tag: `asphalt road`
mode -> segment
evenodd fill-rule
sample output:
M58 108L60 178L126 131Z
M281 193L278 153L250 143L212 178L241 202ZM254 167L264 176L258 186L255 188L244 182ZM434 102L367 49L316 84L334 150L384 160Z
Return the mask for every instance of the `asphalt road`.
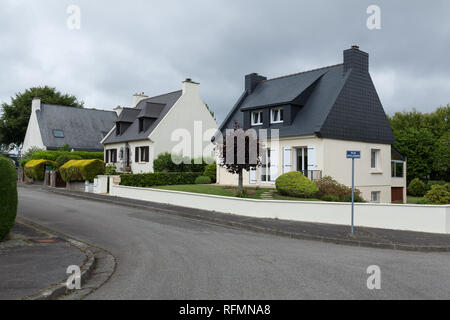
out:
M291 239L213 225L176 216L139 209L60 195L28 188L19 188L19 215L71 236L109 250L117 259L117 270L108 283L87 298L92 299L435 299L450 299L450 253L430 253L410 252L354 247ZM381 273L381 290L368 290L367 285L367 268L372 265L380 266Z

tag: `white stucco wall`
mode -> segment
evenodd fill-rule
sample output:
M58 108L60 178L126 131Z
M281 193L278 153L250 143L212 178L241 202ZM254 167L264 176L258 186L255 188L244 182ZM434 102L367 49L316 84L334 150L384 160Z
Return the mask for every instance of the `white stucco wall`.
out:
M133 173L144 173L153 171L153 165L154 155L152 152L153 148L153 144L148 140L142 140L140 141L132 141L128 143L130 150L130 159L131 169ZM118 171L122 171L125 166L125 152L124 153L124 158L120 160L120 149L122 148L125 150L126 143L116 143L112 144L105 145L105 150L116 149L117 151L117 163L115 163L116 167ZM141 162L135 163L135 147L143 147L145 146L149 146L149 162ZM106 152L105 154L105 161L106 159ZM107 164L112 164L111 162Z
M287 220L344 225L349 225L351 220L351 204L346 203L292 201L244 199L235 197L226 197L147 188L141 188L112 185L110 195L116 196L200 209L204 210L227 213L260 218L273 218ZM356 203L355 208L355 226L363 226L367 227L435 233L450 234L450 206L386 204Z

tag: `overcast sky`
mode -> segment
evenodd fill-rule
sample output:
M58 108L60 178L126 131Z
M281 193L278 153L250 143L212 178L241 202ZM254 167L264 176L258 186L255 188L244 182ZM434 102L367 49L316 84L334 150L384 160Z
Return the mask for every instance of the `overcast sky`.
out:
M153 1L143 0L114 1L14 0L0 0L0 102L9 102L12 95L32 86L48 85L77 96L88 107L111 109L118 105L130 105L133 93L144 92L148 95L156 95L180 89L182 80L188 77L201 83L200 92L205 102L215 111L218 122L222 121L243 90L245 73L257 72L270 78L342 62L342 51L354 44L370 54L370 71L379 95L387 113L415 108L425 113L450 102L450 0L417 1L343 0L318 1L204 0ZM381 30L369 30L366 25L368 5L377 4L381 10ZM81 28L72 30L67 27L67 7L75 4L81 9Z

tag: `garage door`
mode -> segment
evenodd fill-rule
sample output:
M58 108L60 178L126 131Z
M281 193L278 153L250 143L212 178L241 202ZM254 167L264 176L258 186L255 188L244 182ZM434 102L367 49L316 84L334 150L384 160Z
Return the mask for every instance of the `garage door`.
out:
M403 187L392 187L391 190L391 199L392 203L403 203Z

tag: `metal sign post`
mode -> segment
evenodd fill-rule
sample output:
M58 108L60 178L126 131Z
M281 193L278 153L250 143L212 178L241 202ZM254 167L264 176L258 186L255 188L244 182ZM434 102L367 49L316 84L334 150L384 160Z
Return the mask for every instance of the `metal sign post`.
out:
M352 195L351 214L351 233L353 236L354 232L354 186L354 160L356 159L360 159L361 156L360 151L347 151L347 159L352 159Z

